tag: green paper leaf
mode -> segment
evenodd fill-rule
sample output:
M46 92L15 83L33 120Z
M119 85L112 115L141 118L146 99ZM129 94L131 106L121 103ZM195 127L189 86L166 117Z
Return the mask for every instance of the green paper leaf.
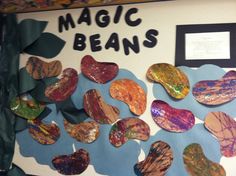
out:
M48 22L46 21L39 21L32 19L26 19L22 21L18 24L18 29L20 37L20 51L22 51L38 39L42 33L45 29L47 25Z
M15 131L16 132L20 132L28 128L28 123L26 119L19 117L21 116L16 116ZM48 116L52 111L50 108L46 107L45 107L44 111L36 118L41 120Z
M71 108L73 109L69 109L61 110L61 112L64 118L69 122L73 124L77 124L82 122L86 120L89 116L86 113L84 109L79 109L79 110L75 108Z
M37 81L32 78L26 70L25 66L24 68L21 68L19 72L19 77L20 83L19 81L20 86L19 91L20 94L27 92L35 88L37 84Z
M21 118L21 117L16 115L15 130L16 134L18 132L24 131L23 130L27 129L28 125L27 120L23 118Z
M36 118L41 120L47 117L52 111L50 108L46 107L45 107L44 111Z
M52 58L59 54L60 50L61 51L65 44L65 41L61 39L55 35L51 33L42 33L40 37L31 45L27 47L24 51L29 54L39 56L46 58Z
M8 171L6 176L26 176L25 172L23 170L13 163L12 166L12 168Z
M55 77L50 77L52 78L46 78L42 80L38 81L38 83L36 87L31 91L30 90L30 95L37 100L41 102L50 103L54 102L53 101L49 99L45 96L45 90L48 85L49 87L49 85L54 83L59 80L59 79Z
M86 113L84 109L77 109L71 99L72 98L68 98L67 100L60 102L56 103L56 105L57 111L61 111L62 114L66 120L73 124L77 124L83 122L85 120L89 117Z

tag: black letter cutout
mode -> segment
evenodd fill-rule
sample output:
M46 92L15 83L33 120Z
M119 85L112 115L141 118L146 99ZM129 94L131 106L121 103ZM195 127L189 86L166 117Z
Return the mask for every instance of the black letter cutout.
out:
M147 40L144 40L143 45L148 48L152 48L152 47L156 46L157 42L158 42L156 38L157 34L158 36L158 31L153 29L151 29L146 32L146 36Z
M70 13L67 13L65 19L64 16L59 16L58 19L58 29L60 33L63 32L63 28L64 26L65 30L68 30L69 29L69 25L73 28L75 28L75 24L72 17Z
M99 10L101 11L98 11L95 17L96 22L99 27L104 27L108 26L110 22L110 18L108 14L108 11L104 10ZM102 17L101 19L99 18Z
M86 36L82 34L78 33L75 34L73 49L76 50L83 51L86 47L86 42L85 44L86 38Z
M93 34L95 35L91 35L90 38L90 42L91 50L94 52L103 50L102 49L102 47L100 45L101 43L99 39L100 38L100 34Z
M84 8L80 16L80 18L79 18L77 23L80 24L83 22L87 23L87 25L91 25L91 19L90 12L89 8L85 7L87 8Z
M114 18L114 23L117 24L120 20L121 15L123 10L123 7L122 6L118 6L116 10L116 12Z
M119 51L120 47L119 45L118 34L116 33L112 33L109 39L105 45L105 49L113 48L115 51Z
M136 8L132 8L128 10L125 16L125 20L128 25L134 27L134 26L138 26L141 22L142 20L139 18L133 21L131 19L131 15L138 12L138 9Z
M128 39L124 38L123 41L125 55L129 55L130 51L129 53L129 48L131 48L135 53L139 53L140 50L139 45L138 38L139 37L135 36L133 38L133 43L131 43Z

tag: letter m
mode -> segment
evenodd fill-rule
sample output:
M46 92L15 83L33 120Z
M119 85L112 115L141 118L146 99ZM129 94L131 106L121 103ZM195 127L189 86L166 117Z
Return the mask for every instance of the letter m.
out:
M66 16L59 16L58 19L58 26L59 24L58 28L60 33L63 32L63 28L65 28L65 30L68 30L70 25L72 27L70 28L75 28L75 24L72 17L70 13L67 13Z

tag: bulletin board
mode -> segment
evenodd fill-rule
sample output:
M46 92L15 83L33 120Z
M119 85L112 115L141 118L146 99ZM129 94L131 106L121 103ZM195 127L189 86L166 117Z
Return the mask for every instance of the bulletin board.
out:
M166 0L103 0L53 0L10 0L12 1L6 0L2 0L0 3L0 12L4 13L29 12L33 12L49 10L67 9L83 7L94 6L118 5L120 4L141 3L147 2L164 1L168 1Z
M38 107L39 114L38 121L28 120L27 127L16 134L16 144L13 162L23 169L26 173L43 176L50 175L70 174L85 175L144 175L149 173L172 176L176 175L187 176L195 172L200 173L226 175L236 175L236 170L232 163L235 163L236 146L232 142L236 137L235 113L234 108L236 104L233 93L235 80L235 72L213 64L203 64L196 68L185 66L175 66L176 32L176 26L190 24L234 23L236 14L233 8L235 2L229 1L213 3L209 0L203 4L198 2L178 1L156 2L141 4L118 5L102 7L93 7L32 13L22 13L17 15L18 24L21 31L21 36L25 36L27 30L27 39L21 43L20 65L19 70L22 76L21 89L22 94L28 93L37 100L46 104ZM77 131L75 125L82 124L87 131L91 130L90 138L76 136ZM45 139L42 131L48 129L42 123L51 125L52 129L48 131L51 135ZM217 90L221 97L217 97L214 92L207 92L209 87ZM222 11L222 15L216 15L215 10ZM47 70L54 68L53 71L38 71L43 68ZM228 9L228 14L223 13L224 9ZM231 139L226 142L222 137ZM51 78L42 78L52 74ZM216 96L208 98L210 93ZM80 161L73 160L74 155ZM55 82L54 87L47 88ZM191 16L186 15L191 10ZM98 111L104 114L100 117ZM61 92L53 94L55 90ZM17 109L18 105L11 105ZM22 96L23 100L29 97ZM200 168L195 167L197 162ZM215 128L220 131L215 133ZM207 20L204 14L208 14Z

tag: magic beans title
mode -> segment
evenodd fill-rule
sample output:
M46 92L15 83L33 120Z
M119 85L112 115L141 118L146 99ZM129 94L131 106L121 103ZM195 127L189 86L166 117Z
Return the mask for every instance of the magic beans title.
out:
M101 43L100 39L101 35L98 33L88 36L81 33L76 33L74 37L74 41L73 48L75 50L82 51L90 45L91 51L96 52L100 51L104 49L108 50L111 49L117 52L123 50L125 54L129 56L130 52L139 53L140 51L140 44L147 48L152 48L156 46L158 41L157 39L158 31L154 29L149 29L144 34L139 35L144 35L145 39L142 41L140 41L137 35L134 35L131 40L124 38L120 38L118 33L114 32L110 34L110 36L105 43ZM111 24L119 24L121 18L123 18L128 27L132 27L137 32L139 28L135 29L143 22L141 18L137 17L138 9L136 8L131 8L124 12L123 6L117 6L114 16L109 15L109 11L103 9L98 11L95 15L95 24L101 28L105 28ZM90 27L92 23L92 19L91 14L89 8L84 8L78 18L74 19L70 13L67 13L66 15L58 17L58 29L60 33L67 31L71 28L75 28L79 24L85 23Z

